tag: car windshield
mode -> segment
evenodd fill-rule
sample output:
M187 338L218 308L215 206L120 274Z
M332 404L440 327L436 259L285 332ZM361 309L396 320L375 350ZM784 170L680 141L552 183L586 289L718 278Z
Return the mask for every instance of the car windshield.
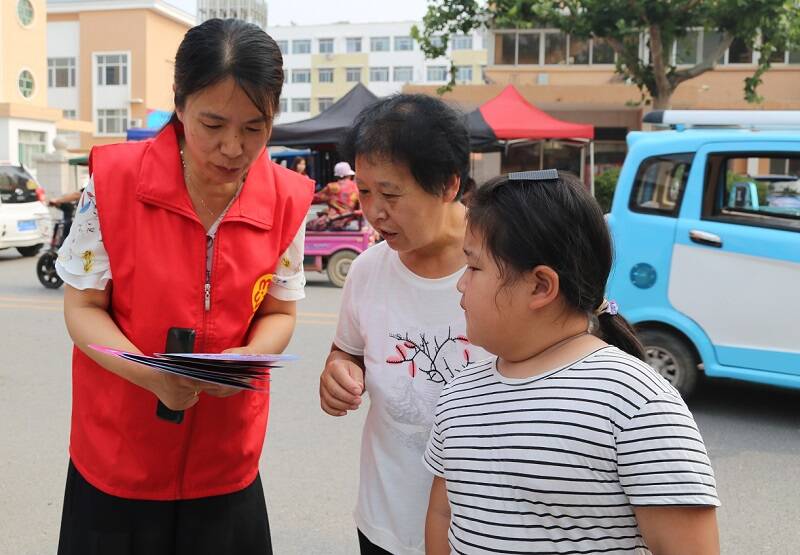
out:
M36 190L38 186L37 184L24 168L16 166L0 166L0 202L7 204L14 203L21 203L34 202L38 200Z

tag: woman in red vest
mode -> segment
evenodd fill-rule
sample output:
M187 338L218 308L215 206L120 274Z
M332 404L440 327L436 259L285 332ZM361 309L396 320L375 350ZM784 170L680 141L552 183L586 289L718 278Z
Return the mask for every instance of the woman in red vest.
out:
M267 422L268 396L180 378L94 352L87 346L94 343L145 354L164 351L167 330L175 326L195 330L194 350L198 352L280 353L289 342L295 323L295 301L303 297L303 224L314 189L310 179L270 162L266 148L283 83L282 58L276 42L256 26L239 21L214 19L188 30L175 58L175 115L152 141L98 147L91 152L91 181L83 194L72 230L59 253L58 272L66 284L64 302L67 327L76 347L73 356L73 406L69 464L58 554L271 554L268 520L258 467ZM185 411L181 424L155 416L157 400L173 411Z

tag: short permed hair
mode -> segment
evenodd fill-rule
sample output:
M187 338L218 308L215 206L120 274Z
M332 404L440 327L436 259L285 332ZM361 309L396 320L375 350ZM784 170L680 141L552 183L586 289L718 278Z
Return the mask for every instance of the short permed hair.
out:
M423 189L430 194L440 196L444 193L448 181L454 174L461 179L461 187L455 200L459 200L469 174L469 136L463 115L436 98L419 94L398 94L380 100L364 109L359 115L339 148L342 158L355 166L355 159L361 155L373 160L383 158L407 165L411 174Z

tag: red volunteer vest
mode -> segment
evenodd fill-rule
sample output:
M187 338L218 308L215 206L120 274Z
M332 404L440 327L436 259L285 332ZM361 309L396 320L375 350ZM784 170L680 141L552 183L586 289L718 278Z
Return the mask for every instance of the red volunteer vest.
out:
M304 222L314 189L311 180L271 162L265 149L250 169L245 184L220 225L215 238L209 310L205 305L206 234L192 207L184 183L175 128L169 126L151 141L95 147L91 160L100 226L112 273L110 314L124 334L144 353L163 352L168 327L190 327L196 330L195 352L216 352L246 344L251 319L265 296L270 277L280 257ZM265 436L269 403L268 395L246 391L223 400L202 394L199 403L187 410L180 426L155 417L156 396L100 367L76 348L73 357L73 404L70 455L79 472L98 489L115 496L135 499L168 500L198 498L239 491L254 481Z

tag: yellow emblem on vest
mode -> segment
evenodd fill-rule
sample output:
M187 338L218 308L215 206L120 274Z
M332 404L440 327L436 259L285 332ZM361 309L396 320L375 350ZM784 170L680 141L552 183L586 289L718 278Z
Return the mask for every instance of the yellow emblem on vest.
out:
M255 312L263 301L267 294L270 282L273 280L273 274L265 274L257 279L252 290L252 300L253 312Z

